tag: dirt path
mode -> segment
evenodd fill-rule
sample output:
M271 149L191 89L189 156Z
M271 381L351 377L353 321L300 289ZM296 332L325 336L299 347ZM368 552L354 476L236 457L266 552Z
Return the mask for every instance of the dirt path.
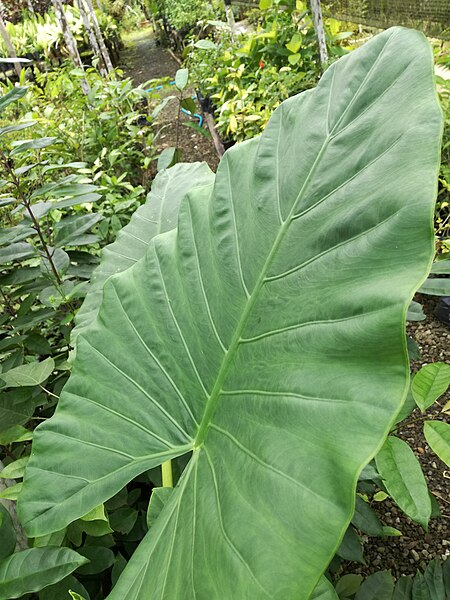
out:
M174 78L179 65L167 50L158 45L156 38L151 28L147 27L129 36L125 41L126 47L121 56L120 66L124 71L125 76L131 77L136 85L164 78ZM201 124L205 135L191 128L188 123L200 123L200 119L194 119L185 114L181 113L178 135L179 146L181 150L181 161L186 162L205 161L214 172L217 167L219 160L205 123ZM177 130L178 100L172 100L160 113L156 121L157 143L158 153L166 148L176 146ZM173 86L168 86L167 89L161 90L161 97L178 94ZM194 95L194 89L188 87L188 93ZM156 81L148 87L156 86ZM201 111L197 102L198 111L201 115Z

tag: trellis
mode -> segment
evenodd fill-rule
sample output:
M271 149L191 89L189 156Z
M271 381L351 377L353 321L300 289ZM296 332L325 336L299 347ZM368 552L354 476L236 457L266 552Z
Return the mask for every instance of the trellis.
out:
M450 0L322 0L322 9L325 16L332 16L340 20L349 21L372 27L385 28L396 25L411 27L421 30L428 36L446 39L450 39Z

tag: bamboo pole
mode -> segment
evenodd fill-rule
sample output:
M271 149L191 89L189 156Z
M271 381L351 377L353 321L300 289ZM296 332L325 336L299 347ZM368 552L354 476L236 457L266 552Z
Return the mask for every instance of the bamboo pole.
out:
M83 0L78 0L78 5L85 29L87 33L90 44L95 56L97 56L99 60L99 69L100 73L103 77L107 76L108 72L106 68L99 44L93 28L85 8Z
M106 68L109 73L113 72L114 68L107 48L96 16L95 11L92 0L86 0L90 18L97 38L101 53L103 57Z
M66 44L74 65L84 71L84 69L75 39L70 29L63 7L61 0L52 0L52 2L58 21L61 27ZM90 91L90 87L85 75L81 80L82 89L84 94L88 95Z
M322 67L328 62L328 54L327 50L325 32L324 27L320 0L310 0L311 9L312 13L314 26L317 38L318 47L320 60Z

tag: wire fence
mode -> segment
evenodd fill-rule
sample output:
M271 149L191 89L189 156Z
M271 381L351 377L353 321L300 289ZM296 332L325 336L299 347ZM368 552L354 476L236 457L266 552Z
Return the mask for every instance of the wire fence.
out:
M325 16L331 16L341 20L348 21L378 28L385 28L396 25L401 25L422 30L426 35L443 39L450 39L450 0L322 0L322 9Z

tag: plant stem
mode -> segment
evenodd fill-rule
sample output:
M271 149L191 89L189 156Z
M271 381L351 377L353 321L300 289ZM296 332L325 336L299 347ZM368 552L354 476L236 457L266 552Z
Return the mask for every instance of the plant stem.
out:
M5 306L7 310L10 314L12 316L16 316L16 312L12 304L9 299L3 291L3 290L0 289L0 292L2 296L5 303Z
M184 92L180 91L180 96L178 110L177 118L176 133L176 152L178 156L179 140L180 119L183 97L183 93Z
M172 488L173 486L173 481L172 464L171 460L165 462L161 464L162 474L162 486L164 487L168 487Z
M70 301L67 300L63 291L63 282L54 263L52 254L45 240L41 227L32 210L30 202L23 192L19 180L15 174L14 170L10 161L0 149L0 155L5 166L17 191L20 203L24 206L28 213L33 224L33 226L39 238L42 248L50 266L52 272L55 279L55 285L68 308L69 308L73 315L75 315L75 308Z

